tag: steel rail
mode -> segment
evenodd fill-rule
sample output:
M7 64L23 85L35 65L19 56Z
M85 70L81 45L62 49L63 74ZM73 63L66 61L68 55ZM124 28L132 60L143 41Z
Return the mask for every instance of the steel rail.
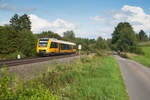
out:
M20 65L27 64L35 63L40 62L51 60L56 59L64 58L71 57L75 56L75 54L71 54L69 55L61 55L57 56L59 55L45 57L41 57L29 58L22 59L8 60L4 60L0 61L0 68L4 66L5 65L9 67Z

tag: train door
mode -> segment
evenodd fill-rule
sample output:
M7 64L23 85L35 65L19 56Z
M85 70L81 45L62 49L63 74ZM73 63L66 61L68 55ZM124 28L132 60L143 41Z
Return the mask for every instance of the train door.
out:
M59 51L58 51L60 55L61 51L61 45L62 44L58 43L58 47Z

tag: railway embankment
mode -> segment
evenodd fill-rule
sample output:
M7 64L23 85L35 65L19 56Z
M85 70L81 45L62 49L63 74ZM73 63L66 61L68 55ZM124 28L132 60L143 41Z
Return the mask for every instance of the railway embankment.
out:
M52 70L54 65L59 64L70 63L74 60L78 58L80 58L80 56L77 56L73 55L75 56L70 55L66 56L67 55L63 56L57 56L52 58L48 57L48 58L49 59L45 58L44 57L45 61L43 59L39 61L38 60L36 61L32 61L24 64L24 62L21 62L23 63L19 65L15 65L10 67L8 65L8 69L7 72L10 73L14 73L17 78L25 80L29 80L40 75L41 74L47 72L48 70ZM11 65L13 65L12 63Z
M40 75L30 80L17 81L10 77L7 77L7 75L4 75L1 80L2 84L0 83L1 87L0 88L0 93L1 91L0 97L2 96L6 98L20 100L24 99L25 100L44 100L57 100L80 100L78 99L85 100L129 100L123 80L121 75L119 66L117 62L114 58L114 57L110 55L108 56L101 56L89 55L91 56L87 56L79 58L78 60L79 56L75 58L74 57L68 58L59 59L55 60L52 62L46 62L51 64L47 65L45 62L46 66L42 63L35 66L40 66L39 68L33 70L39 70L41 71L35 74ZM28 72L35 73L31 71L32 67L30 65L26 71ZM14 86L11 90L10 87L12 87L11 82L15 83L14 84ZM42 70L46 72L42 74L40 74ZM20 73L20 75L23 74L22 70ZM21 69L15 69L17 70L21 70ZM27 73L23 75L28 75ZM14 67L9 67L12 68Z

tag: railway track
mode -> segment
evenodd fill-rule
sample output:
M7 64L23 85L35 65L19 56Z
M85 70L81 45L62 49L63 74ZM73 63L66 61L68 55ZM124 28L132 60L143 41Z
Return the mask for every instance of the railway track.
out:
M61 55L57 56L59 55L55 56L44 57L30 58L21 59L17 60L19 59L11 60L4 60L0 61L0 68L4 65L8 66L9 67L20 65L33 63L46 61L50 60L63 58L77 56L75 54L72 54L68 55Z

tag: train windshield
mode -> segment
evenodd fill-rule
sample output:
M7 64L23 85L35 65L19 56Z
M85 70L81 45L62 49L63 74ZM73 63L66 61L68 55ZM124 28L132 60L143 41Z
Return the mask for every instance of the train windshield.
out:
M48 39L42 38L39 40L39 47L47 47L48 41Z

